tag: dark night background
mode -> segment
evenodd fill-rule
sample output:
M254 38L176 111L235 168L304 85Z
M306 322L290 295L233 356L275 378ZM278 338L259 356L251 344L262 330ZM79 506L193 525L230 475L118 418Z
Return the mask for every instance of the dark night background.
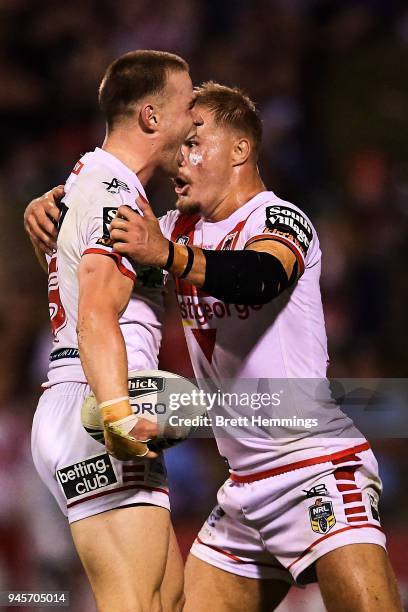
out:
M317 227L323 253L322 288L331 361L331 377L400 378L406 377L408 352L406 336L408 192L408 12L407 3L388 0L177 0L173 2L148 0L72 0L68 3L55 0L0 0L0 116L1 120L0 179L0 589L60 589L72 591L72 610L89 612L95 609L61 514L35 473L30 456L29 433L41 383L45 375L50 340L45 278L35 261L23 229L22 218L27 201L64 180L80 154L102 143L104 128L96 104L98 84L108 64L120 54L138 48L162 49L179 53L189 61L194 83L210 79L244 88L259 106L264 122L264 140L260 167L267 187L304 209ZM227 473L211 441L193 440L168 453L173 492L174 520L184 553L215 502L215 491ZM401 440L373 440L384 484L382 515L402 593L408 603L408 568L406 561L408 538L406 473L408 469L408 444ZM170 302L161 366L189 375L190 368L175 304ZM169 180L162 178L148 186L149 199L160 213L172 208L174 199ZM279 610L299 609L312 612L323 609L313 586L289 599Z

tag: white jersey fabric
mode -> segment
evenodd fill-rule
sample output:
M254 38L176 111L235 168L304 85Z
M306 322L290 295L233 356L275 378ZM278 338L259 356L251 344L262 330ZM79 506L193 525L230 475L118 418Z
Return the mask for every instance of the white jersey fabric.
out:
M261 192L226 219L215 223L207 222L198 216L188 217L172 211L161 222L167 236L183 244L193 244L204 249L217 250L241 250L257 240L271 238L283 242L293 250L303 273L288 301L286 292L266 305L245 306L232 304L228 305L208 295L185 282L178 280L177 287L180 309L195 375L199 379L208 377L216 381L228 378L321 378L326 376L327 360L327 344L319 285L321 266L321 253L316 233L310 222L298 208L277 198L272 192ZM304 233L304 242L297 241L287 230L291 230L290 222L299 226ZM273 218L281 229L274 230Z
M66 194L62 201L56 252L48 259L49 273L49 302L51 322L54 335L47 386L62 382L86 382L79 356L76 330L78 305L78 268L82 256L87 253L95 253L113 257L119 270L125 275L135 280L134 294L119 323L126 343L129 370L157 369L157 358L161 340L162 286L162 273L149 269L136 269L129 260L114 253L109 236L109 227L119 205L127 205L137 211L136 197L146 198L143 187L136 175L118 159L99 147L92 152L85 154L75 166L65 185Z
M224 427L215 430L219 451L227 460L233 473L249 474L339 451L349 449L366 441L331 399L326 378L328 360L326 335L320 290L321 254L317 234L310 220L298 207L279 198L273 192L261 192L226 219L218 222L207 222L198 215L188 216L172 210L160 220L163 233L176 242L213 250L241 250L257 241L268 239L282 242L294 252L301 276L295 285L266 305L226 304L180 279L176 279L176 289L186 339L194 371L200 386L213 392L218 390L254 393L261 391L281 394L280 405L259 411L262 416L318 417L318 426L307 428L289 425L277 430L274 425L267 429ZM238 414L251 419L255 412L248 407L232 411L224 406L219 409L219 414Z

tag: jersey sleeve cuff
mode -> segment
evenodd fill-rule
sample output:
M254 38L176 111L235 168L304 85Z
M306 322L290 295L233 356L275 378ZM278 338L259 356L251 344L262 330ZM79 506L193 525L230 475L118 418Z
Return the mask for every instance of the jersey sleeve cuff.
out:
M265 240L273 240L284 244L292 251L296 258L298 262L299 266L299 275L303 275L305 268L305 262L304 257L300 250L293 242L286 238L282 236L270 234L260 234L250 238L245 244L244 249L246 249L249 245Z
M83 255L88 254L99 254L107 256L113 258L119 271L125 276L129 277L134 283L137 277L135 272L124 265L123 259L121 255L117 253L106 251L101 248L92 247L87 249L83 253Z

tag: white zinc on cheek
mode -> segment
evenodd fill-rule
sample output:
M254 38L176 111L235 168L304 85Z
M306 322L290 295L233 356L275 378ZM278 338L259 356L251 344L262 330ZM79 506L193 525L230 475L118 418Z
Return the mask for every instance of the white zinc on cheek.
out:
M203 160L203 156L199 153L190 153L189 156L189 160L191 164L195 166L199 164L202 164Z

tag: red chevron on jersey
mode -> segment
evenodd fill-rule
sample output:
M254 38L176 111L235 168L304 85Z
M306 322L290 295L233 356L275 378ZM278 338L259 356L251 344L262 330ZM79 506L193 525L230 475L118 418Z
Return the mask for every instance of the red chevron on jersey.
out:
M200 215L185 216L187 215L181 215L177 217L175 225L171 234L171 240L175 242L181 237L188 237L190 243L193 244L193 237L195 226L200 219Z
M235 250L235 248L241 232L253 211L244 219L240 221L236 225L222 240L218 245L215 250Z
M192 333L195 338L208 361L211 365L213 355L216 338L217 329L192 329Z

